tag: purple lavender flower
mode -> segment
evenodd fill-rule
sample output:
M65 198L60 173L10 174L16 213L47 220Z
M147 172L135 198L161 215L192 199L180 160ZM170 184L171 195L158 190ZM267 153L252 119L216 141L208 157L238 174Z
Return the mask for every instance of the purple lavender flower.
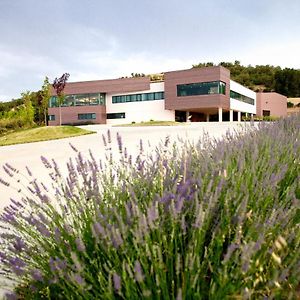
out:
M123 147L122 139L121 135L117 132L117 141L118 145L119 153L122 153Z
M17 300L18 299L17 294L13 292L8 292L10 293L5 293L5 299L8 300Z
M4 262L7 258L6 254L4 252L0 252L0 262Z
M140 141L139 145L140 147L139 146L140 153L141 155L144 151L143 145L143 141L141 138Z
M234 251L240 247L237 244L233 243L234 244L230 244L227 250L227 252L223 260L223 263L227 263L231 257Z
M32 278L36 281L38 281L42 282L43 280L43 276L41 271L37 269L33 269L35 270L32 270L31 274Z
M107 147L107 143L106 138L104 134L102 134L102 136L104 147Z
M164 144L164 147L167 148L170 142L170 136L168 136L170 135L166 136Z
M111 134L110 130L107 130L107 134L108 144L111 144Z
M19 170L18 170L8 163L5 163L6 167L15 173L19 173Z
M11 177L15 176L14 175L11 171L10 169L9 169L4 165L2 166L4 170L6 173L7 174Z
M85 281L80 274L76 273L77 274L73 275L74 281L75 279L76 284L82 287L84 287L85 283Z
M69 143L69 144L71 148L74 152L80 152L78 150L73 144Z
M37 230L44 236L48 238L52 235L51 234L50 232L45 225L41 223L37 223L36 226Z
M20 208L24 208L24 207L20 202L15 200L11 198L10 197L10 201L14 204Z
M0 183L8 187L9 186L11 185L0 177Z
M81 238L76 238L75 241L76 246L78 251L81 252L85 252L86 249L83 241Z
M113 276L114 289L118 292L121 290L121 277L116 273L114 273Z
M158 218L158 212L156 206L156 204L154 203L149 207L147 209L147 220L149 225L154 223L153 222Z
M19 237L16 237L15 242L13 244L14 249L18 252L20 252L25 248L25 244L23 240Z
M49 162L46 157L42 156L40 157L42 162L47 169L48 169L52 168L51 164Z
M23 275L25 271L24 270L24 266L25 268L26 264L23 260L18 257L14 257L9 259L9 263L12 270L17 276L21 276Z
M54 235L55 239L56 242L60 242L61 238L61 233L59 228L57 226L54 231Z
M0 220L1 220L8 223L13 224L16 222L15 213L11 211L7 212L6 212L2 214Z
M112 239L113 246L117 249L123 244L123 240L119 230L117 229L118 230L113 230Z
M26 168L27 172L30 177L32 176L32 172L31 171L28 167L27 165Z
M96 222L93 226L94 230L97 235L101 235L103 238L105 235L105 230L100 223Z
M144 280L144 276L142 270L140 262L137 260L135 263L134 270L135 274L135 278L137 282L142 282Z

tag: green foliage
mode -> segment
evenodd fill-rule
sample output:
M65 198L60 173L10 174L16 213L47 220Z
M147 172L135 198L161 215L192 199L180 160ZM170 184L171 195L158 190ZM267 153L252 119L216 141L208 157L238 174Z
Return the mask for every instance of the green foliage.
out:
M267 65L245 66L241 65L239 61L235 61L234 63L228 62L222 62L218 64L230 70L231 74L231 78L235 81L252 89L256 91L267 92L274 91L284 95L288 97L300 97L300 70L290 69L288 68L282 69L278 66ZM192 66L195 68L200 67L205 67L212 66L216 65L210 62L208 63L200 63Z
M48 109L49 101L51 97L51 86L49 80L50 79L46 76L44 80L43 85L41 90L41 94L42 98L41 105L44 116L44 124L47 125Z
M300 97L300 70L290 69L291 68L286 68L286 69L276 72L275 77L275 90L282 94L286 95L288 97Z
M147 76L143 73L131 73L131 77L134 78L144 77Z
M23 100L21 98L19 99L14 100L7 102L0 102L0 118L2 114L11 110L17 107L22 104L23 104Z
M3 167L11 177L13 189L19 184L23 191L28 185L30 194L6 208L1 217L3 225L8 231L0 236L0 258L5 276L17 280L16 298L23 299L219 299L298 299L300 279L299 267L300 255L300 130L300 115L273 123L260 123L259 128L247 127L239 133L228 134L221 140L210 140L206 135L196 145L178 141L170 147L168 138L150 157L146 155L141 141L139 155L134 161L124 148L121 137L117 135L120 162L113 164L111 132L103 137L108 159L101 163L91 154L86 157L73 147L77 157L68 161L68 178L63 176L56 162L41 158L49 172L51 180L47 187L28 170L28 175L22 174L8 163ZM1 180L7 187L11 183Z
M288 101L287 104L287 108L293 108L294 106L294 104L292 102Z
M21 116L24 120L25 122L28 126L32 126L34 122L34 107L32 106L31 97L31 92L27 91L23 93L21 93L21 94L25 108L24 110L20 111L21 112Z

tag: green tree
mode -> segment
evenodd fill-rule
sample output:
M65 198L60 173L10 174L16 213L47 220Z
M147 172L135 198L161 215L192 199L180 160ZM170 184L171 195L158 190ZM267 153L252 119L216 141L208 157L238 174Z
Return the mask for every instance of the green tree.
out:
M51 99L51 86L49 82L49 78L46 76L44 80L41 92L41 105L44 116L44 123L47 127L47 124L48 108L50 97Z
M29 91L28 91L21 93L21 94L23 101L24 107L25 109L22 117L24 118L24 121L26 125L31 126L34 124L34 108L33 108L31 99L32 97L32 93Z

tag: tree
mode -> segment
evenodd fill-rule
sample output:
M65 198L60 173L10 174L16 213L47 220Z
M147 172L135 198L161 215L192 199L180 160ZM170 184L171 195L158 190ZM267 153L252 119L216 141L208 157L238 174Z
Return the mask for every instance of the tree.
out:
M31 100L32 94L30 91L26 91L26 92L21 93L22 98L25 109L23 119L24 117L24 121L26 125L32 126L34 122L34 109L32 105L32 101Z
M52 85L55 90L57 95L57 99L59 107L59 125L61 126L61 105L63 104L64 100L64 89L67 81L70 75L69 73L65 73L59 78L55 78L55 79Z
M42 85L41 95L42 99L41 100L41 104L44 116L44 122L47 127L47 121L48 109L49 101L51 97L51 88L48 77L46 76L44 80L43 87Z

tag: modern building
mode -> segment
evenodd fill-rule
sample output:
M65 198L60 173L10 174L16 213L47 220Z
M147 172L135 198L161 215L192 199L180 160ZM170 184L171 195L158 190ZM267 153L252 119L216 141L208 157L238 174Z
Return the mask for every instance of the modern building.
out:
M260 117L263 116L283 117L287 116L287 97L284 96L275 92L263 93L259 92L261 93L257 93L257 110L256 115Z
M257 111L257 94L251 90L231 80L229 70L221 66L213 66L215 67L195 68L185 70L168 72L164 73L164 79L160 81L151 81L149 77L127 78L67 83L64 91L65 97L64 103L59 107L54 89L49 105L49 125L59 125L61 115L61 124L85 124L89 123L108 124L122 124L154 120L165 121L220 121L240 121L242 114L255 115ZM273 95L270 95L270 103L273 103Z

